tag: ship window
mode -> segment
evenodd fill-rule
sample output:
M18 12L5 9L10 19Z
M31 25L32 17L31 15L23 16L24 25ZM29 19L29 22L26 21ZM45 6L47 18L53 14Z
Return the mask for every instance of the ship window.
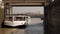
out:
M12 17L6 17L5 20L8 21L12 21Z
M15 21L24 21L25 19L25 17L15 17Z

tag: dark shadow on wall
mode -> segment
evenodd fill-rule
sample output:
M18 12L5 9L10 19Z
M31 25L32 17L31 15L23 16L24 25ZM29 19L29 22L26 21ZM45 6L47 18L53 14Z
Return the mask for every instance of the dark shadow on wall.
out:
M49 5L45 7L45 18L44 23L45 21L44 25L45 23L44 27L45 25L44 29L45 27L45 34L60 34L60 15L59 17L60 11L60 0L55 0L54 2L49 4Z

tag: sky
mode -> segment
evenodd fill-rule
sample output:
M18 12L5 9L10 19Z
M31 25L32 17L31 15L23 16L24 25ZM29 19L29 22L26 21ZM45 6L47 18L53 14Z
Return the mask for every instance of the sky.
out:
M0 0L1 1L3 0Z
M43 6L39 7L35 7L37 6L33 7L12 7L12 13L14 14L25 13L30 12L43 14L44 12L44 7Z

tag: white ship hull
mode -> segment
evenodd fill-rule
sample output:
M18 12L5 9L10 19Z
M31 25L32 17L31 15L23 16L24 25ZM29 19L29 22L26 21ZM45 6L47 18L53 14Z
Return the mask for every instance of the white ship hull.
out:
M15 21L13 22L9 21L5 21L4 25L12 26L16 26L25 25L26 21Z

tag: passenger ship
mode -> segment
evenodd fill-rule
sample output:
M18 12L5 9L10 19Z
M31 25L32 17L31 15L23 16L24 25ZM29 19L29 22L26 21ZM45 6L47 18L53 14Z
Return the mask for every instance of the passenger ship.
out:
M13 16L15 15L11 16L6 16L4 21L4 25L8 26L12 26L12 27L25 25L25 26L29 25L27 24L30 23L30 16L20 15Z

